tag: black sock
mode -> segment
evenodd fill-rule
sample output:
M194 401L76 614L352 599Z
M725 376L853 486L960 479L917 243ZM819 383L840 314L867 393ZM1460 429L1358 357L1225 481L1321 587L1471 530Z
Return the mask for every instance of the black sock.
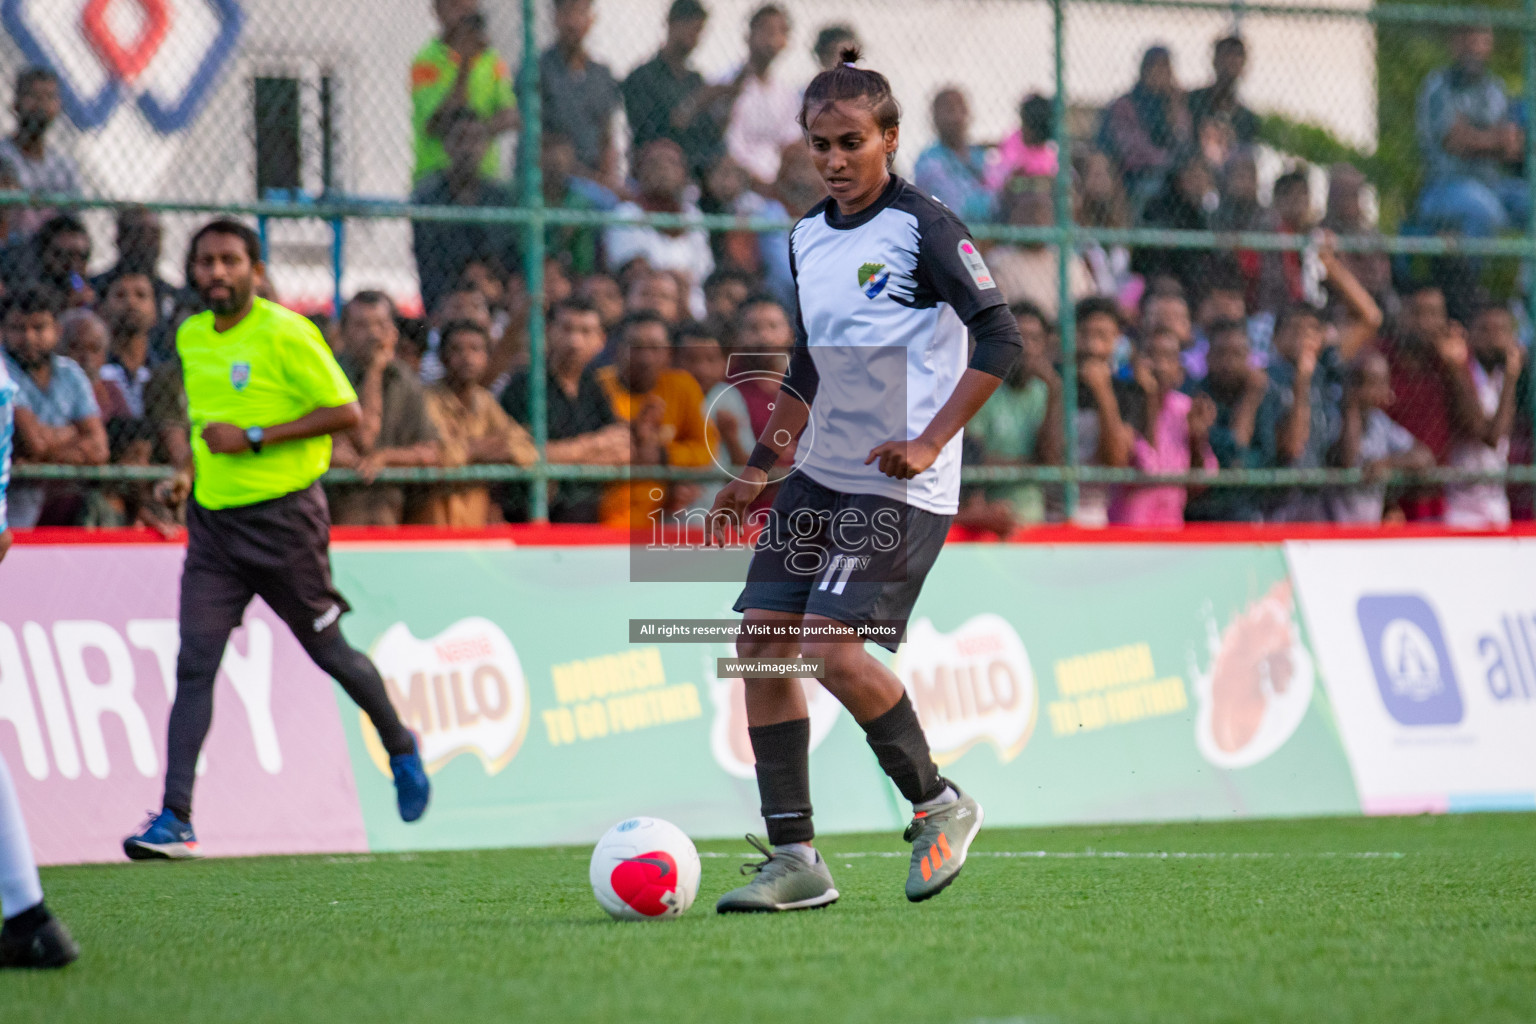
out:
M814 836L809 778L809 754L810 720L805 718L759 727L749 727L749 735L756 760L756 772L761 802L761 812L765 820L769 842L774 845L811 841Z
M17 936L29 936L53 917L42 901L34 906L13 916L4 920L4 927L7 932Z
M391 702L379 672L368 657L350 646L336 627L307 644L307 652L319 667L337 681L352 699L367 715L379 734L381 743L391 757L415 752L414 738L403 724Z
M898 703L885 713L862 725L868 741L882 768L909 802L916 804L932 800L943 793L946 785L932 759L929 746L908 695L904 691Z
M190 825L190 821L191 813L189 808L181 806L174 806L166 805L164 809L170 811L178 820L184 824Z

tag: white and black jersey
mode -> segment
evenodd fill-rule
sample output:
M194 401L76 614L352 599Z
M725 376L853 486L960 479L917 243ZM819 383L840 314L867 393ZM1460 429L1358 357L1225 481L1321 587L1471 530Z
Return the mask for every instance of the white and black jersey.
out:
M885 496L940 515L955 515L959 504L962 436L957 432L930 468L907 482L889 477L865 460L871 449L887 441L917 438L949 398L968 364L1002 377L1019 353L1018 333L1003 296L963 223L946 207L894 175L877 202L854 216L843 216L829 197L796 223L789 242L797 295L797 346L785 388L811 405L810 421L799 443L798 467L813 480L837 492ZM968 360L968 329L978 337L977 356Z

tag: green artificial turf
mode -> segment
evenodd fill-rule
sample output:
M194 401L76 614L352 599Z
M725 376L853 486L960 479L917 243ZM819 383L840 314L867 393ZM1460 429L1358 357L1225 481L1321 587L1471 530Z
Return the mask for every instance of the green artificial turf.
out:
M699 903L680 921L620 924L609 921L590 897L585 849L259 859L56 868L43 873L48 899L85 948L81 962L60 973L0 975L0 1021L87 1024L267 1022L770 1021L789 1023L984 1021L1135 1022L1536 1021L1536 814L984 831L957 885L929 904L910 906L902 895L906 860L866 854L904 851L898 836L831 836L822 841L843 899L827 910L768 916L716 916L712 900L738 880L740 841L703 843L706 857ZM1045 850L1076 857L996 856Z

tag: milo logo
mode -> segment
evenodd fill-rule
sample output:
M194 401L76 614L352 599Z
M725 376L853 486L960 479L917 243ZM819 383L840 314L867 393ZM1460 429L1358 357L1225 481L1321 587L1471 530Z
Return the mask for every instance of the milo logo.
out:
M524 737L529 717L528 689L520 661L508 637L496 624L482 617L462 618L432 638L417 639L405 623L396 623L381 636L371 652L391 699L408 728L418 733L422 758L431 770L462 754L478 755L488 774L498 773L513 759ZM388 775L387 758L365 716L363 731L378 766Z
M1011 624L999 615L988 613L972 617L951 633L940 633L928 619L920 619L911 626L894 669L909 692L929 741L935 761L941 765L953 762L972 746L985 740L994 746L1001 762L1010 761L1022 751L1032 733L1038 706L1038 691L1024 644Z

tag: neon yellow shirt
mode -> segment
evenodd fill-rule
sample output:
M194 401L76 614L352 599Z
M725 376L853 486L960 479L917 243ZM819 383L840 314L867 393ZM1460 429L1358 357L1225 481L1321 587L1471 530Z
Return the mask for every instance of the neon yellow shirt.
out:
M244 428L292 422L316 409L343 406L358 400L355 392L317 328L308 319L267 300L255 298L251 312L228 332L215 331L213 313L205 312L187 319L178 330L176 345L182 361L195 470L194 497L206 509L219 509L252 504L306 488L329 468L332 442L329 436L283 442L264 447L261 453L213 454L201 437L202 427L211 422L226 422Z
M414 58L411 69L412 118L415 154L414 183L433 172L446 168L449 162L442 140L427 133L427 122L452 92L459 70L460 56L440 39L432 39ZM466 105L483 119L489 119L504 110L516 108L509 65L493 50L487 49L479 55L471 66L465 96ZM501 177L498 148L493 144L488 148L480 170L487 179L496 180Z

